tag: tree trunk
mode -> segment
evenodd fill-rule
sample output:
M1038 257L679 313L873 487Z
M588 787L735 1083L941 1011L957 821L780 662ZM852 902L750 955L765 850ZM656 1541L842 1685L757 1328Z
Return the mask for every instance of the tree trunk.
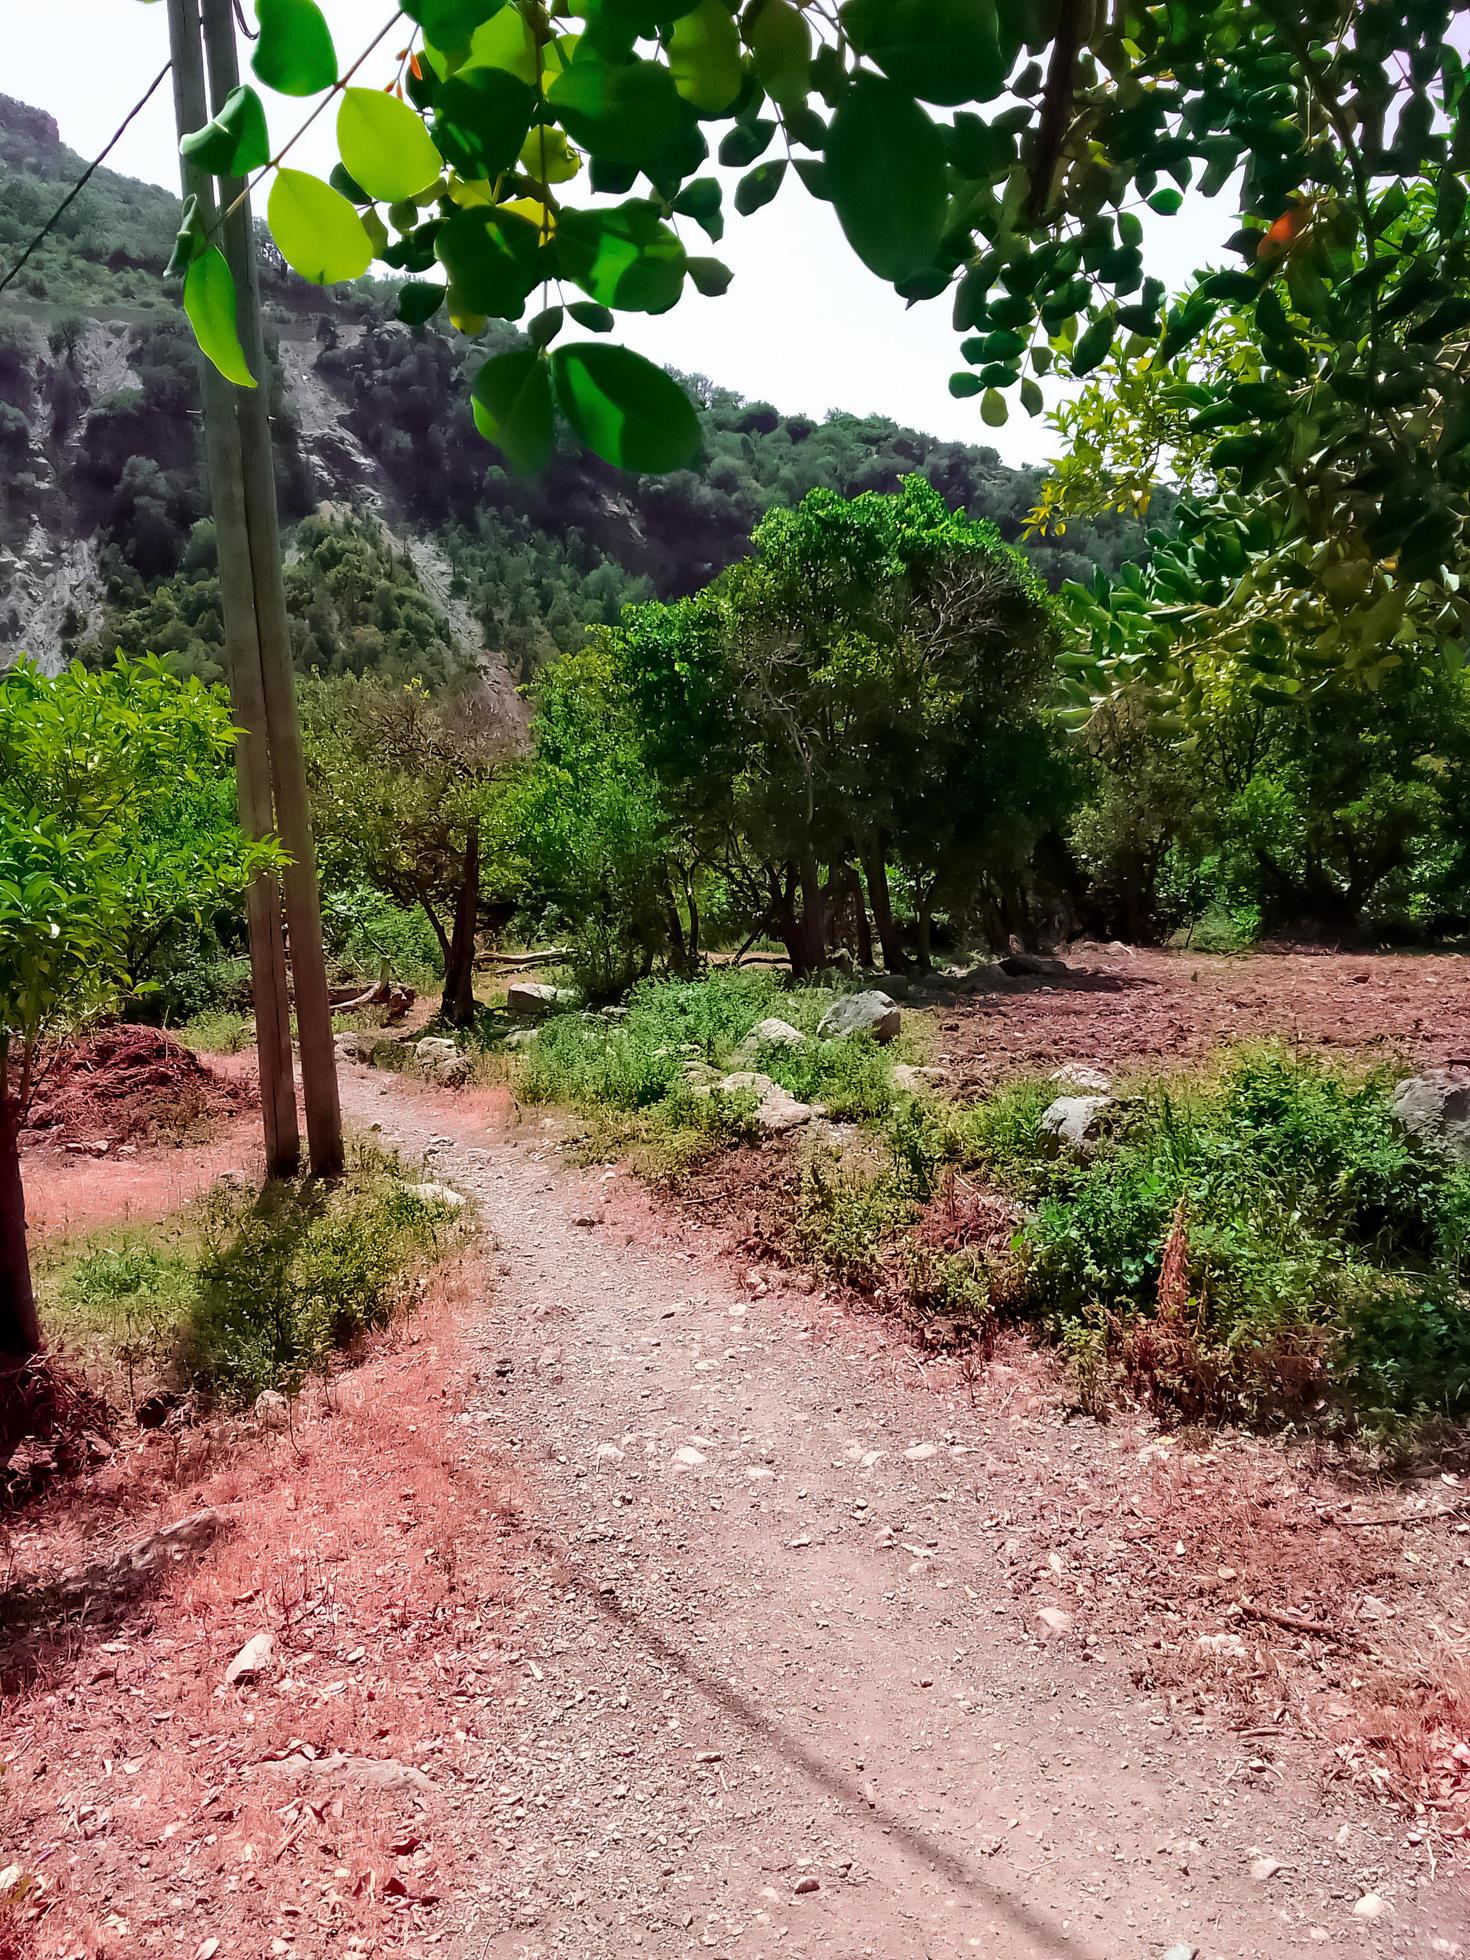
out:
M670 968L676 973L686 978L692 977L693 963L686 939L678 902L671 875L666 872L664 880L664 902L667 934L670 947Z
M908 964L893 915L885 855L880 840L874 840L864 851L862 860L868 899L886 971L902 972Z
M873 964L873 945L863 886L855 867L847 863L833 867L829 881L829 938L851 953L859 967L870 969Z
M800 911L795 923L796 945L790 948L794 973L806 974L828 965L828 910L815 853L808 846L802 854L799 879Z
M447 956L441 1016L449 1025L463 1028L472 1027L476 1012L473 978L475 949L475 929L478 915L480 888L480 842L478 821L470 826L465 852L460 888L457 897L453 933Z
M19 1151L20 1108L12 1103L0 1104L0 1354L10 1358L26 1358L40 1349L41 1336L29 1264L24 1197Z
M921 971L928 972L932 967L931 939L932 915L930 899L926 896L919 901L915 922L915 932L918 958L917 962Z

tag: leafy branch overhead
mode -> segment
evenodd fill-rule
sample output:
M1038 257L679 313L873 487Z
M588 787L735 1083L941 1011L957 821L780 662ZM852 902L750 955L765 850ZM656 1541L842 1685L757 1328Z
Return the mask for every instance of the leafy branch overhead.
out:
M1193 441L1210 436L1180 539L1132 582L1073 605L1089 656L1076 681L1078 709L1120 674L1176 685L1176 644L1215 643L1295 673L1303 646L1321 663L1372 666L1401 630L1449 647L1470 619L1456 571L1470 522L1470 253L1465 236L1470 98L1446 0L1381 0L1354 10L1320 0L1214 0L1191 6L1045 0L572 0L406 0L409 40L385 75L344 73L315 0L257 0L256 76L286 93L337 99L338 164L327 183L283 163L249 89L185 145L195 163L226 178L275 168L267 216L286 261L314 282L353 279L374 262L404 276L400 316L416 326L438 314L472 337L488 319L529 320L529 350L488 363L473 387L476 422L520 469L550 454L559 418L607 461L641 470L679 468L696 452L696 425L662 372L635 354L593 341L559 344L568 317L595 335L619 312L666 312L686 291L723 292L728 269L688 245L693 229L720 241L725 195L709 159L741 173L731 201L746 216L784 195L826 200L854 253L911 303L950 298L964 363L950 383L994 427L1016 399L1038 414L1048 375L1168 376ZM1240 220L1225 258L1172 297L1147 267L1151 224L1177 214L1187 192L1228 197ZM200 343L235 381L243 365L218 267L196 274L214 241L197 219L180 246ZM1241 361L1192 367L1217 326L1244 339Z

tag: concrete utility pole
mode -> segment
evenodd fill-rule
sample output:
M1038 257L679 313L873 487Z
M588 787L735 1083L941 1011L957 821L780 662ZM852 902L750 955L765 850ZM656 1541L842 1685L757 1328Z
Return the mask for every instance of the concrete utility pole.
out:
M206 361L201 362L207 455L219 546L220 575L235 708L243 726L240 765L242 819L255 836L275 831L291 860L283 877L311 1166L316 1175L335 1176L343 1167L342 1131L314 854L291 658L267 400L267 371L249 201L244 197L225 222L218 242L230 263L238 293L240 339L258 388L237 390ZM299 1160L278 890L274 881L260 881L250 908L251 948L267 1152L273 1174L289 1173ZM204 125L239 81L231 0L201 1L185 0L168 0L179 136ZM185 193L198 195L207 226L217 216L213 181L184 166ZM226 210L244 188L226 180L219 187Z
M244 475L232 385L201 355L199 359L207 467L218 543L218 561L232 707L241 731L235 757L241 826L252 839L271 835L275 829L269 747L244 496ZM289 1177L299 1166L300 1150L291 1047L289 999L281 919L281 892L274 876L254 879L246 896L253 1004L268 1175ZM196 0L168 0L176 124L180 137L208 121ZM206 226L217 218L213 179L183 161L182 186L185 197L197 196Z

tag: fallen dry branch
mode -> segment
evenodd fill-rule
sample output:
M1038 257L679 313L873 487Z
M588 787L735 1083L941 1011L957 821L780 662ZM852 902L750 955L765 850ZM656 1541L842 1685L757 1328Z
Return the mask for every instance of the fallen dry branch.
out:
M1308 1619L1304 1616L1254 1603L1238 1602L1238 1609L1243 1616L1272 1624L1287 1630L1305 1633L1339 1644L1343 1643L1347 1637L1340 1631L1322 1622Z
M495 967L506 971L567 962L572 957L572 948L549 948L538 952L514 954L510 953L484 952L476 954L475 965L480 968Z

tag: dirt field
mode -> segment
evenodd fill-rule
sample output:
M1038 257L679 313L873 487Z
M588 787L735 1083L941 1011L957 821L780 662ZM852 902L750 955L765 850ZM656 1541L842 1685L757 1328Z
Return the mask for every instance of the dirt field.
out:
M973 1092L1011 1074L1074 1062L1116 1068L1199 1059L1223 1043L1272 1037L1339 1052L1403 1058L1423 1066L1470 1059L1470 955L1346 954L1297 950L1224 957L1087 943L1066 951L1066 976L1013 978L983 969L975 991L953 990L936 999L936 1059L953 1064L957 1083Z
M349 1118L479 1205L481 1252L412 1322L300 1406L288 1431L244 1420L119 1437L113 1457L12 1522L3 1545L0 1850L24 1875L0 1921L2 1960L399 1954L460 1960L774 1960L785 1953L839 1960L1117 1960L1460 1956L1470 1950L1470 1515L1462 1462L1447 1456L1391 1481L1348 1452L1224 1432L1165 1435L1137 1410L1080 1420L1054 1360L1014 1335L987 1361L920 1354L892 1321L759 1256L762 1192L776 1213L791 1154L779 1141L729 1155L703 1210L655 1201L620 1168L569 1169L558 1122L491 1090L447 1092L351 1066L342 1081ZM940 1004L935 1044L967 1087L1065 1060L1128 1067L1262 1035L1436 1063L1470 1053L1466 960L1279 954L1237 961L1083 948L1063 978L1000 982ZM246 1118L224 1115L213 1139L102 1162L41 1148L29 1165L43 1232L156 1214L255 1149ZM227 1683L231 1657L263 1632L272 1650L255 1674ZM136 1548L183 1520L186 1534L140 1575Z

